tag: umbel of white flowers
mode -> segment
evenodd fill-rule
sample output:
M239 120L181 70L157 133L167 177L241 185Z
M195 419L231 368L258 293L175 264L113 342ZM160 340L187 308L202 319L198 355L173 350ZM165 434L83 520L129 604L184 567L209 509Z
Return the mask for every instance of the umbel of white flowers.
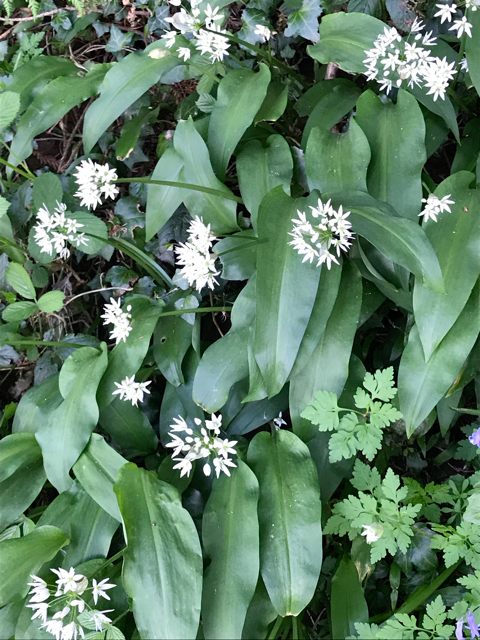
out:
M317 260L317 267L326 262L327 269L331 269L331 263L340 264L331 249L335 249L338 257L341 250L348 251L354 235L351 231L351 224L347 219L351 212L344 212L341 205L336 211L331 205L331 200L324 204L319 198L317 207L310 206L312 216L316 221L312 224L307 218L307 214L297 210L299 219L292 219L294 229L289 234L294 238L290 243L300 255L304 255L303 262Z
M35 234L34 238L41 251L50 255L55 251L59 254L62 259L67 259L70 255L70 251L66 245L67 241L77 246L88 245L88 240L83 232L77 231L85 225L78 222L74 219L66 216L66 205L58 202L52 214L51 214L45 204L39 209L36 217L37 223L34 228Z
M85 205L90 209L95 209L98 204L102 204L102 197L115 199L119 191L113 183L118 177L115 169L111 169L108 165L101 165L90 160L83 160L76 170L75 177L76 181L79 186L78 190L74 195L81 198L81 206Z
M49 586L46 581L34 575L31 575L33 582L27 584L33 588L29 592L30 597L29 602L26 606L33 611L32 620L39 618L42 622L40 628L44 629L58 640L75 640L86 637L84 629L99 632L103 631L103 625L111 626L111 619L104 614L114 611L110 610L99 611L92 609L82 597L85 592L91 592L95 605L100 597L111 600L106 591L117 586L108 582L108 578L98 582L93 578L91 588L87 578L81 574L76 574L73 567L68 571L60 568L50 570L59 577L55 582L57 586L56 589Z
M214 242L217 238L210 230L210 225L205 225L202 219L197 216L190 224L188 231L188 238L186 243L181 243L175 248L178 264L184 267L179 271L187 280L190 286L195 286L199 292L205 285L212 289L214 288L214 284L218 284L214 276L220 273L215 268L215 256L209 252Z
M114 327L110 334L110 338L115 340L117 345L122 340L125 342L132 328L130 321L131 321L131 305L127 305L127 312L122 311L120 301L116 301L114 298L110 298L110 303L105 305L104 309L105 313L101 317L104 321L104 325L113 324Z
M446 195L440 199L435 194L430 194L426 199L422 199L422 202L425 203L424 208L419 215L424 217L424 221L431 219L437 222L437 215L444 211L451 213L450 205L456 203L452 200L449 200L451 194Z
M119 383L113 383L117 386L117 390L112 392L112 396L119 394L120 399L126 401L131 401L133 406L137 406L138 401L143 402L144 393L149 394L151 393L147 388L151 381L144 382L140 383L135 381L135 377L134 374L131 378L127 377Z
M174 418L174 424L170 426L170 434L172 441L165 446L173 449L172 458L177 464L172 468L181 470L180 477L189 476L195 460L204 459L203 471L206 476L211 475L210 457L217 477L223 472L230 477L229 467L237 467L229 457L229 453L236 454L235 446L238 442L220 438L222 415L211 414L211 420L205 420L205 426L200 418L194 419L195 425L199 428L199 432L194 432L187 424L183 417ZM181 458L176 457L181 453L186 453L185 457ZM178 433L184 433L183 437L176 435Z

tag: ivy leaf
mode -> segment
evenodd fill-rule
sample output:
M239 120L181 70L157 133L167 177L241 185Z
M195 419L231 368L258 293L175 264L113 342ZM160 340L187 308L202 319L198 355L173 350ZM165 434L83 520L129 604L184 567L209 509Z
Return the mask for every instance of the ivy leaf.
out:
M315 399L304 410L301 414L301 417L310 420L313 424L318 425L320 431L331 431L338 428L340 422L339 417L339 408L336 394L332 392L322 391L315 392Z
M373 400L377 398L385 402L389 401L395 396L397 391L394 387L393 376L393 367L389 367L383 370L377 370L374 375L367 372L364 379L363 385L371 394Z
M285 36L289 37L296 36L301 36L315 43L319 41L319 26L318 19L322 11L320 4L317 0L304 0L300 9L289 14L284 4L285 13L288 17L288 27L285 31Z

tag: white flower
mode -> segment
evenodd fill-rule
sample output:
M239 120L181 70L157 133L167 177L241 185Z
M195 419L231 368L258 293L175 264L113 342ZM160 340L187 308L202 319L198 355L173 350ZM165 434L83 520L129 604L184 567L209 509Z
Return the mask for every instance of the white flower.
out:
M127 305L127 312L122 311L120 301L116 301L114 298L110 298L110 303L105 305L104 309L105 313L100 316L104 321L104 325L113 324L114 327L110 334L110 338L115 340L117 345L122 340L125 342L132 328L130 323L131 319L131 314L129 313L131 309L131 305Z
M60 619L60 620L64 618L68 615L70 611L70 607L66 606L63 609L53 615L53 619Z
M221 34L226 32L219 27L212 24L212 28L218 33L213 33L204 29L200 29L196 37L196 49L200 51L203 54L210 54L210 58L212 62L219 61L223 61L225 55L227 55L230 44L227 38Z
M98 583L95 579L92 579L92 584L93 586L92 591L92 595L96 606L99 597L102 597L110 601L110 597L104 592L107 590L115 587L117 585L108 583L108 578L103 580Z
M161 36L161 38L165 40L165 46L169 49L175 44L176 38L176 33L173 31L168 31Z
M471 28L472 28L472 24L468 22L466 16L464 16L460 19L454 21L452 25L449 29L449 31L456 30L457 32L457 37L460 38L464 32L470 37L472 37Z
M196 217L189 226L189 235L186 243L181 243L175 249L177 256L178 264L183 267L180 272L187 280L190 286L195 286L199 292L205 285L212 289L214 288L214 284L218 284L214 276L218 275L220 272L215 270L215 258L210 252L211 245L217 238L210 232L210 225L204 225L201 218Z
M102 195L107 198L115 198L119 191L113 183L118 177L115 169L110 169L109 165L101 165L90 160L80 162L76 170L75 178L79 188L75 195L81 198L81 206L85 205L90 209L95 209L98 204L102 204Z
M85 601L82 599L75 599L70 602L71 606L76 606L79 612L80 613L82 613L84 611L85 607Z
M436 223L438 214L445 211L451 213L450 204L455 204L454 200L449 200L452 194L449 194L440 199L434 194L430 194L427 199L422 199L422 202L426 205L419 215L419 216L423 216L425 221L432 218Z
M383 534L384 528L381 523L374 523L371 525L361 525L364 531L361 535L366 537L366 543L370 544L379 540Z
M446 57L442 60L436 58L435 62L430 62L426 67L424 71L424 76L425 86L430 89L428 90L427 95L434 93L434 100L435 102L438 96L444 99L446 91L451 80L456 72L455 67L455 62L448 64Z
M62 629L61 640L77 640L78 635L84 639L85 635L81 626L74 621L72 621Z
M48 609L49 605L43 602L36 604L28 604L26 608L30 608L35 612L31 617L32 620L36 618L40 618L44 624L46 623L48 614Z
M455 4L450 5L446 4L436 4L436 6L439 10L433 17L441 17L441 25L445 20L451 23L452 16L456 13L457 9L457 5Z
M63 592L65 595L68 591L79 592L82 587L86 577L81 574L75 574L75 570L72 566L68 572L62 568L56 569L51 569L51 571L57 575L59 579L55 581L58 586L57 592L60 591L63 586Z
M45 628L47 632L55 636L56 640L60 640L62 638L63 626L62 620L51 620L40 626L40 628Z
M219 478L221 472L225 473L229 478L231 474L229 468L230 467L236 467L232 460L225 458L215 458L213 461L217 478Z
M179 463L175 465L174 464L173 469L180 469L180 477L183 477L185 475L189 476L191 471L193 467L192 462L189 458L185 457L180 459L174 457L173 460Z
M102 611L92 611L91 622L95 623L95 630L98 632L104 631L102 625L106 623L110 623L112 620L103 614L115 611L113 610L106 610Z
M282 412L280 412L277 418L274 418L273 420L276 430L278 430L283 426L281 425L286 425L287 423L284 419L283 421Z
M471 9L471 11L476 12L479 6L479 1L477 0L466 0L465 4L465 8L467 9Z
M118 387L116 391L112 392L112 395L120 394L120 399L127 401L131 401L133 406L137 406L138 402L143 402L144 393L151 394L147 387L152 382L150 381L139 383L134 381L134 375L130 378L127 376L121 383L113 382Z
M69 257L70 252L66 246L67 241L74 243L78 246L89 243L84 233L78 233L78 229L83 227L84 225L71 218L66 217L65 213L66 209L66 205L62 204L57 201L57 206L51 215L45 204L39 210L37 214L37 223L34 228L35 235L34 238L41 251L52 255L54 250L59 253L61 258L65 259Z
M177 53L181 59L182 57L185 62L189 59L190 59L191 53L190 49L187 47L180 47L177 49Z
M262 39L263 42L267 42L270 38L272 34L271 30L266 26L257 23L255 31L254 29L254 34L259 35Z
M464 72L468 73L469 71L468 62L466 57L465 57L461 60L460 65L460 69Z

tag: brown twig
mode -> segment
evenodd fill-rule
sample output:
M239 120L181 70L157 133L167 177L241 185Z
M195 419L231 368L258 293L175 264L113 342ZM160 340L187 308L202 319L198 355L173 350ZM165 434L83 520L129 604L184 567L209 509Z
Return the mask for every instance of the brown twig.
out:
M54 15L62 11L79 11L75 7L67 6L65 7L57 8L57 9L41 13L34 17L33 15L29 17L21 18L6 18L0 17L0 21L5 22L23 22L28 21L37 20L41 18L49 16ZM3 34L1 37L5 37Z

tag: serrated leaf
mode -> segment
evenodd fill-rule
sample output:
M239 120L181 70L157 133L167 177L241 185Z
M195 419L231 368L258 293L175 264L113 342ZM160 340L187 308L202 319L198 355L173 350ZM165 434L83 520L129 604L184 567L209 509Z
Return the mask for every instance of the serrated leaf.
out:
M20 301L11 304L5 308L2 314L2 317L5 322L18 322L24 320L28 318L37 311L37 306L34 302L24 301Z
M208 93L200 93L199 97L196 102L198 109L204 113L211 113L215 106L216 100L213 96Z
M358 408L364 408L368 407L371 402L371 398L369 394L366 393L363 389L359 388L358 387L356 393L354 396L355 406Z
M0 94L0 132L7 128L14 120L20 108L20 98L19 94L11 91L6 91Z
M64 292L58 291L50 291L40 297L37 303L40 310L45 313L51 313L59 311L63 308L65 296Z
M308 405L301 414L301 417L309 420L314 424L318 425L320 431L331 431L339 427L339 411L337 395L332 392L324 391L320 390L315 393L315 400Z
M379 486L381 481L379 472L375 467L371 467L368 465L357 459L355 463L352 480L351 478L350 482L358 491L372 491Z
M395 396L397 392L393 385L394 385L393 378L393 367L389 367L383 370L377 370L373 376L367 372L364 379L363 385L371 394L373 399L377 398L385 402L390 400Z
M36 294L35 289L25 268L19 264L15 263L10 263L7 268L5 274L6 279L8 282L17 293L23 297L29 299L36 299Z

